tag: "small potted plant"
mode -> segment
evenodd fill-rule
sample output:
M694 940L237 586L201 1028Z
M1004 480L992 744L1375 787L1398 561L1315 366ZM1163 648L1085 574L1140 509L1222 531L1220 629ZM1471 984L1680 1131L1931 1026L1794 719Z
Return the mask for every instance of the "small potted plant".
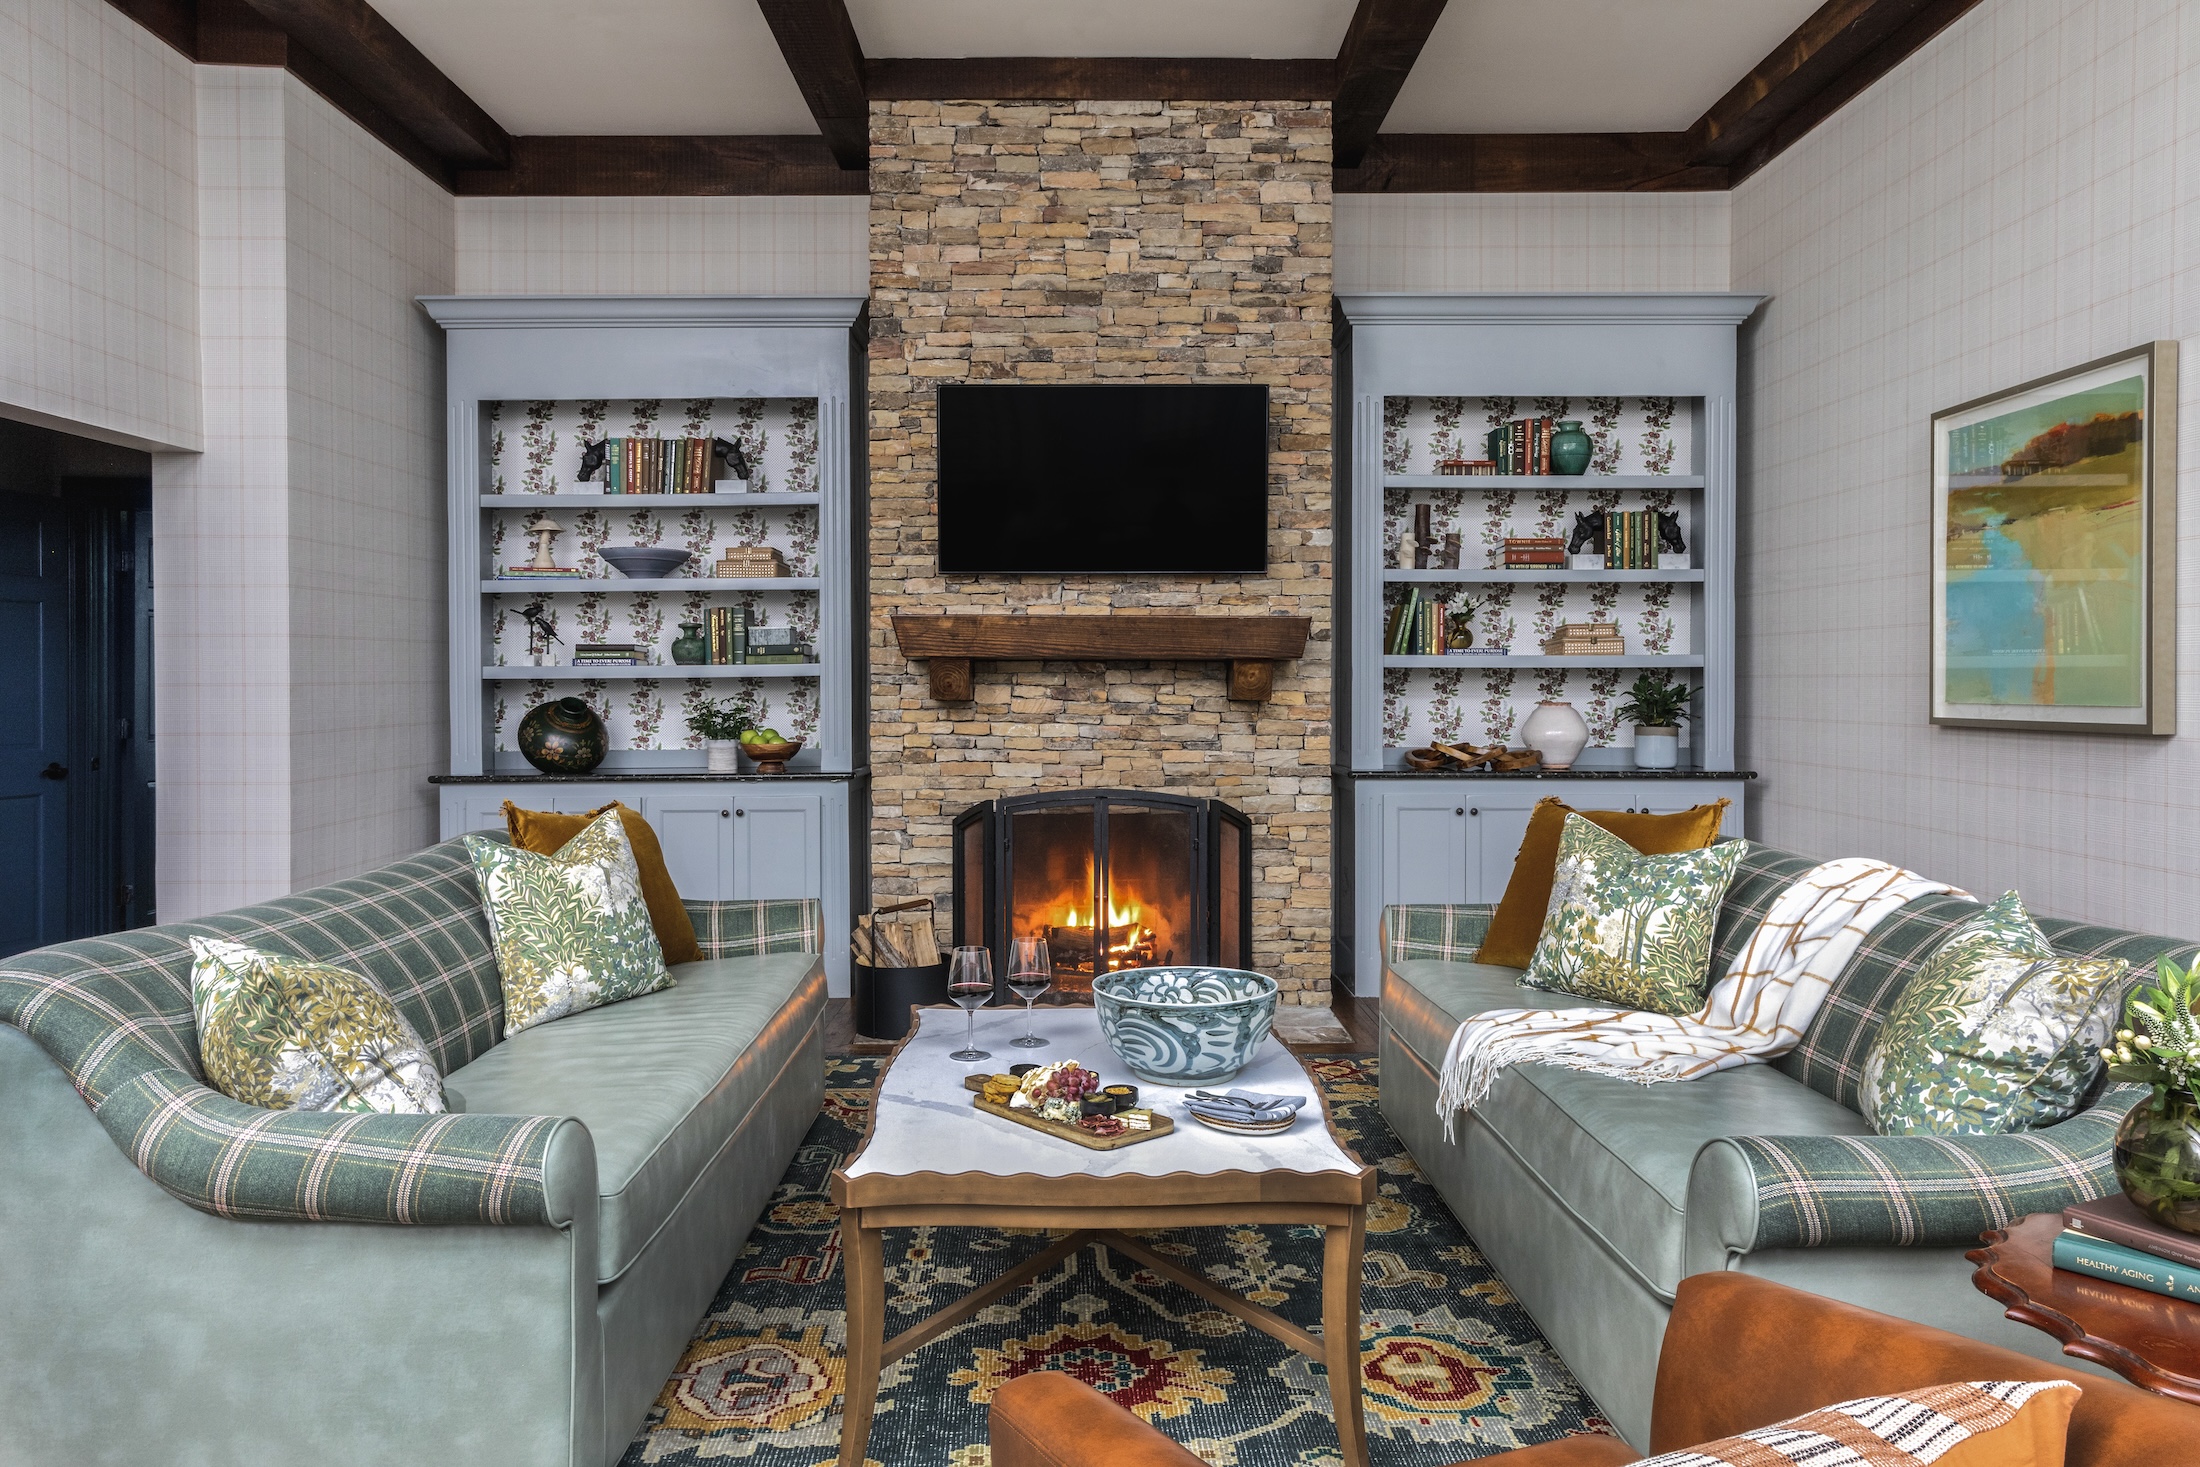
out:
M1672 769L1678 764L1679 723L1689 716L1689 705L1696 691L1673 680L1664 670L1642 672L1630 687L1628 696L1616 712L1635 724L1634 758L1636 767L1647 769Z
M687 724L691 733L701 736L705 742L707 772L712 773L739 773L740 736L752 726L734 699L713 699L701 698L687 716Z
M2127 1002L2123 1026L2103 1053L2112 1079L2149 1085L2152 1093L2129 1112L2114 1138L2114 1169L2119 1183L2134 1205L2158 1223L2189 1233L2200 1233L2200 1018L2194 1014L2194 1000L2200 996L2200 963L2182 971L2165 957L2157 960L2157 986L2136 990Z

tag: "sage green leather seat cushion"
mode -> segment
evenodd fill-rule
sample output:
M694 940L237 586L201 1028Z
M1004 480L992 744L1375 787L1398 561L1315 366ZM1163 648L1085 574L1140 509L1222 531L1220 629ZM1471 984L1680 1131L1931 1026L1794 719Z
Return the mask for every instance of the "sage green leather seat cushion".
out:
M1698 1151L1710 1140L1733 1135L1862 1135L1871 1131L1861 1116L1767 1065L1751 1065L1690 1081L1645 1086L1550 1065L1515 1066L1502 1074L1476 1115L1577 1221L1654 1291L1669 1300L1684 1274L1688 1180ZM1516 969L1424 960L1397 963L1386 974L1381 1017L1400 1040L1437 1073L1458 1022L1478 1012L1503 1007L1558 1009L1597 1006L1587 1000L1520 987Z
M781 1072L821 1013L825 994L820 960L813 954L782 954L677 965L674 987L523 1030L447 1077L446 1095L455 1108L477 1113L570 1115L586 1125L596 1145L599 1193L599 1281L620 1278L672 1215L711 1159L728 1144L763 1092Z

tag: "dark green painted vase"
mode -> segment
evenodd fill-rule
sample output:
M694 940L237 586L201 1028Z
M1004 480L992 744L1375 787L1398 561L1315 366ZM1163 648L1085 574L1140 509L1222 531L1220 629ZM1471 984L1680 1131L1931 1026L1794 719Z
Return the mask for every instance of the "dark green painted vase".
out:
M683 634L672 642L670 650L673 661L678 665L702 665L708 662L708 643L702 632L702 624L697 622L681 622L680 627Z
M1579 476L1586 472L1593 455L1593 442L1578 420L1566 420L1559 423L1550 440L1550 458L1553 474L1561 476Z
M516 735L522 756L543 773L559 775L586 775L603 762L608 750L608 733L602 720L586 702L577 697L564 697L538 706L524 715Z

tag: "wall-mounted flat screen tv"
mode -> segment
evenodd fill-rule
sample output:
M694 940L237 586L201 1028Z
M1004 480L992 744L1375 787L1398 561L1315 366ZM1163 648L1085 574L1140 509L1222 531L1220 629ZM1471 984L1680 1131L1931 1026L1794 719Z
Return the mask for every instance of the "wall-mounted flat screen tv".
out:
M939 388L939 555L942 574L1259 574L1267 569L1268 388L1241 384L948 384Z

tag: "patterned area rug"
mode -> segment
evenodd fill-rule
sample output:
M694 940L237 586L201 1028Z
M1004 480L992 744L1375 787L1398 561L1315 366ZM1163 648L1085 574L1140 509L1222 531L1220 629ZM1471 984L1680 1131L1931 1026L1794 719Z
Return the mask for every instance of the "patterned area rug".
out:
M1339 1456L1322 1367L1121 1257L1095 1245L886 1369L868 1455L879 1467L988 1467L986 1405L1001 1382L1028 1371L1062 1369L1103 1390L1216 1467L1336 1467ZM1378 1112L1375 1059L1362 1056L1310 1059L1347 1143L1380 1172L1380 1196L1370 1209L1365 1265L1362 1365L1373 1467L1431 1467L1608 1426L1414 1165ZM880 1059L831 1058L825 1109L623 1463L749 1462L758 1467L821 1467L837 1452L846 1325L839 1234L826 1179L860 1139ZM1321 1230L1312 1227L1248 1226L1151 1233L1156 1246L1299 1324L1319 1329ZM889 1336L1048 1245L1048 1233L929 1227L888 1231L885 1248Z

